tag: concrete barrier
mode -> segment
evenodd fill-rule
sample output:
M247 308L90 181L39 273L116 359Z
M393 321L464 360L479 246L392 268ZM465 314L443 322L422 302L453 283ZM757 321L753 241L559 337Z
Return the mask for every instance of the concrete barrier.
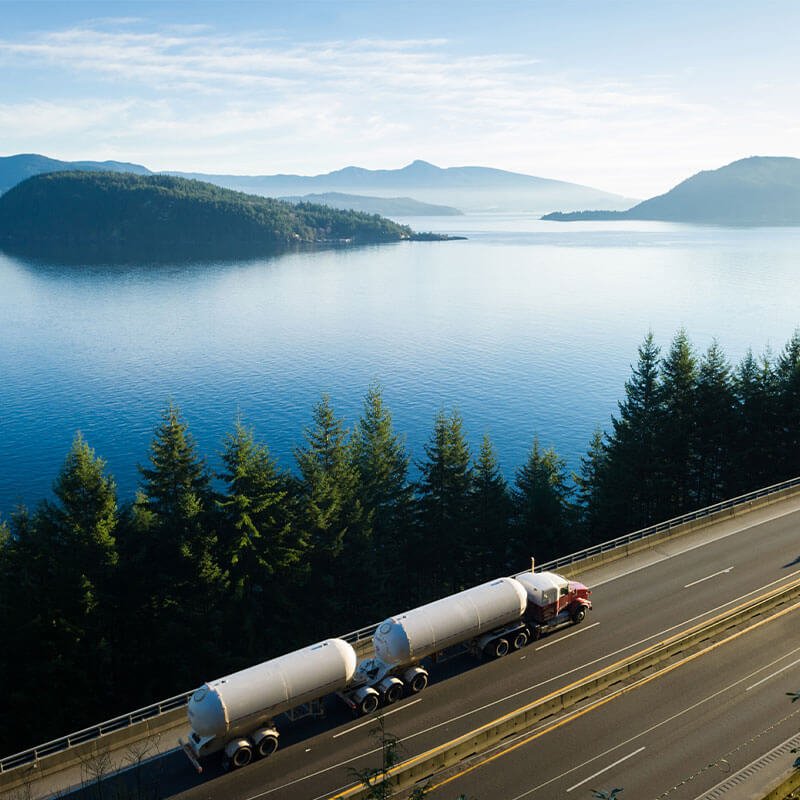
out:
M687 631L669 638L577 682L554 692L460 737L408 760L389 770L385 778L395 791L407 789L439 772L500 743L503 739L529 730L545 718L566 710L579 702L603 691L611 686L669 659L675 655L741 623L800 597L800 579L764 595L755 601L741 605ZM329 800L368 800L371 790L369 786L359 785L332 796Z

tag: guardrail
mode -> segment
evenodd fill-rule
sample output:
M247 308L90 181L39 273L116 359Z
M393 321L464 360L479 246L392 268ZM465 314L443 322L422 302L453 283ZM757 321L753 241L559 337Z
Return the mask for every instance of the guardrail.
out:
M711 637L785 604L795 602L786 611L794 610L800 597L800 581L795 581L770 592L753 602L745 603L649 647L587 677L561 688L454 739L411 758L391 768L368 785L363 783L354 785L331 796L327 800L365 800L374 795L377 784L388 783L392 794L420 784L437 774L498 745L512 736L528 733L544 719L565 711L582 701L589 699L622 681L636 676L695 646L701 646ZM707 649L718 646L712 643Z
M790 488L800 486L800 476L786 481L767 487L685 514L614 539L538 565L536 571L550 571L579 562L671 530L680 526L706 518L720 511L737 507ZM107 721L4 758L0 759L0 775L18 767L37 763L40 759L147 720L186 705L194 689ZM338 637L356 646L357 653L362 643L367 644L377 628L377 623Z

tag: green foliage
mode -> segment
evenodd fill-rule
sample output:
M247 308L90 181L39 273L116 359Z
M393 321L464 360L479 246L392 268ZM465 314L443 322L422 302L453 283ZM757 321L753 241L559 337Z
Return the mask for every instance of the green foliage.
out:
M69 171L39 174L19 184L0 197L0 241L19 245L36 244L124 246L151 249L182 247L201 252L210 248L216 253L258 250L279 245L333 241L378 242L412 238L412 230L382 217L307 203L294 204L233 191L212 184L163 175L135 175L130 173Z

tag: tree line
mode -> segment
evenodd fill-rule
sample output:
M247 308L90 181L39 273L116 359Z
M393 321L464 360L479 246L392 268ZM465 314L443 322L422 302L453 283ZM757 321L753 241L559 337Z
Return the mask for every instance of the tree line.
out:
M663 356L650 333L641 345L622 399L607 431L596 431L576 473L569 473L565 459L536 439L510 482L504 477L488 433L472 453L459 411L439 411L420 459L413 461L376 384L367 390L360 419L348 431L326 395L319 400L294 456L294 471L282 468L240 419L225 438L214 471L199 450L177 407L168 404L155 430L145 464L139 466L140 487L134 499L122 502L104 462L78 434L53 485L53 495L32 509L18 508L0 527L0 619L5 620L0 666L3 683L0 717L16 721L0 730L0 752L10 753L190 688L225 673L359 627L490 578L524 569L531 554L542 562L701 506L800 474L800 331L778 356L749 354L734 368L716 343L699 356L682 330Z

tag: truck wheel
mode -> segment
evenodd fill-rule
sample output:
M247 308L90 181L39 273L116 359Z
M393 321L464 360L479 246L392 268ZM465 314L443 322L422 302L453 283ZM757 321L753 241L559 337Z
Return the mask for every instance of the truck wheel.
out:
M276 736L268 735L262 738L258 743L256 748L258 757L265 757L274 753L278 746L278 740Z
M519 631L516 635L513 641L513 649L516 650L520 649L526 645L528 641L528 634L524 631Z
M411 681L409 685L409 689L410 693L415 694L419 693L426 688L428 681L428 675L424 672L418 672Z
M507 654L509 650L509 642L504 638L498 638L489 643L486 648L489 655L494 658L500 658Z
M232 766L235 768L239 768L248 765L252 759L253 753L251 747L247 746L241 746L236 750L231 759Z
M384 694L384 701L387 705L398 701L402 696L404 686L400 683L393 683Z
M358 710L361 715L366 715L375 711L379 705L379 696L375 693L367 693L359 703Z
M577 624L581 622L585 618L586 614L586 610L584 606L580 606L573 612L572 619L573 623Z

